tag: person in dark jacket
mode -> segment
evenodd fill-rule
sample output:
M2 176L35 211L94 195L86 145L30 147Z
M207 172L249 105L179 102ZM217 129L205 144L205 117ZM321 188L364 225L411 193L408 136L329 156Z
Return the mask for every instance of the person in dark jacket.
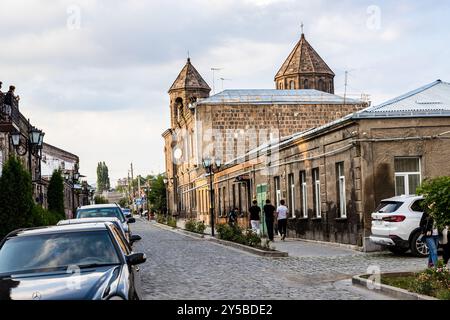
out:
M258 234L259 236L260 230L260 217L261 209L258 205L258 203L255 199L253 202L252 208L251 206L249 210L250 214L250 220L252 231Z
M20 97L15 95L15 87L10 85L9 90L6 94L4 100L4 104L11 106L18 106L18 103L20 99Z
M237 222L239 209L238 208L234 208L229 214L228 218L228 222L230 226L232 226L236 225Z
M264 211L265 216L265 220L268 232L268 236L270 241L274 241L274 214L276 210L276 208L272 205L270 200L267 200L265 205L263 209Z
M430 268L437 267L438 263L438 256L439 236L439 232L435 224L434 220L429 213L429 209L432 209L431 204L430 207L426 208L423 215L421 220L420 225L422 236L423 241L427 244L429 251L428 267Z

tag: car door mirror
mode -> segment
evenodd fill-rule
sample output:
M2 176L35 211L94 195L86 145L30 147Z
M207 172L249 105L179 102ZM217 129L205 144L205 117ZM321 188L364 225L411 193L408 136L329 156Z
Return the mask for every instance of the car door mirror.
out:
M135 242L142 240L141 236L137 235L132 235L130 238L130 243L133 244Z
M135 218L130 218L126 220L128 221L126 222L131 223L135 223L136 222Z
M143 253L134 253L132 254L127 256L126 258L127 264L132 266L141 264L146 262L146 255Z

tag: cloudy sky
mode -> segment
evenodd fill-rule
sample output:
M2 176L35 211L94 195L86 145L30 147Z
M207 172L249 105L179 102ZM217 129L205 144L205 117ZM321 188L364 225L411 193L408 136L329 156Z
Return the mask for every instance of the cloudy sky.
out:
M162 132L169 127L168 89L184 65L188 50L195 66L212 88L212 67L223 69L216 76L216 90L235 88L274 88L273 77L299 38L302 20L307 39L336 73L335 87L338 95L344 92L344 72L349 71L348 92L353 95L369 94L373 103L378 103L438 79L450 81L450 18L450 1L436 1L287 0L147 0L71 0L1 0L0 29L2 48L0 52L0 79L4 84L3 90L12 83L17 86L16 92L21 96L21 110L37 126L46 132L46 141L80 156L82 173L88 175L89 182L95 182L96 162L107 161L112 182L127 175L129 165L133 161L137 174L164 172ZM222 82L220 78L231 79Z

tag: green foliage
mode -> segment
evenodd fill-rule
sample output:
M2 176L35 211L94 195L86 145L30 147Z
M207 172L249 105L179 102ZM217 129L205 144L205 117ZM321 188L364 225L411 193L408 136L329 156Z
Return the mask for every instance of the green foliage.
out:
M268 245L264 246L261 243L261 237L254 232L250 230L246 230L237 225L219 224L217 227L217 232L219 236L219 239L230 241L257 248L267 250L271 249Z
M424 272L418 275L412 284L412 288L415 292L426 295L433 296L440 299L450 300L450 276L449 269L445 267L440 262L440 266L436 268L432 268L428 269Z
M173 228L176 228L177 226L177 220L175 218L171 217L169 217L167 221L167 225Z
M65 217L58 213L48 211L38 205L35 205L32 210L32 226L34 227L47 226L56 225L59 221L65 219L63 218Z
M120 199L118 203L120 207L121 206L123 208L127 208L129 206L129 202L127 198L124 198Z
M201 234L204 234L206 227L205 223L203 221L189 220L188 220L185 225L185 229L188 231Z
M61 214L63 216L65 215L64 200L64 188L63 179L59 170L55 170L53 173L49 183L47 194L47 198L49 211Z
M95 204L108 204L109 202L105 197L101 196L95 196L94 199Z
M450 225L450 177L447 176L437 178L424 181L422 185L417 189L417 194L423 195L425 199L424 203L425 207L429 207L429 214L432 216L439 228L443 229L446 225Z
M166 224L167 219L166 218L165 216L161 214L157 214L156 217L156 221L161 224Z
M33 225L32 212L34 203L33 201L31 177L27 170L25 169L19 159L12 157L3 165L2 175L0 178L0 236L4 236L10 232L16 229L29 227Z
M158 176L149 177L150 179L149 183L151 187L149 193L148 191L148 196L149 202L151 206L152 211L162 213L166 211L166 187L164 183L164 175L156 175Z
M97 190L100 194L104 191L109 191L110 189L109 169L108 168L105 162L99 162L97 168Z

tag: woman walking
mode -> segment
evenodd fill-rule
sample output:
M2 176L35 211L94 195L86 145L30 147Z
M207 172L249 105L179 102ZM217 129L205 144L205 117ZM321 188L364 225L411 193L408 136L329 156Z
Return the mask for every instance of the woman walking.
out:
M420 224L421 232L422 230L423 239L426 243L428 247L429 251L428 267L433 268L438 266L438 255L439 237L439 233L438 229L435 224L434 220L428 212L430 208L426 208L422 217Z

